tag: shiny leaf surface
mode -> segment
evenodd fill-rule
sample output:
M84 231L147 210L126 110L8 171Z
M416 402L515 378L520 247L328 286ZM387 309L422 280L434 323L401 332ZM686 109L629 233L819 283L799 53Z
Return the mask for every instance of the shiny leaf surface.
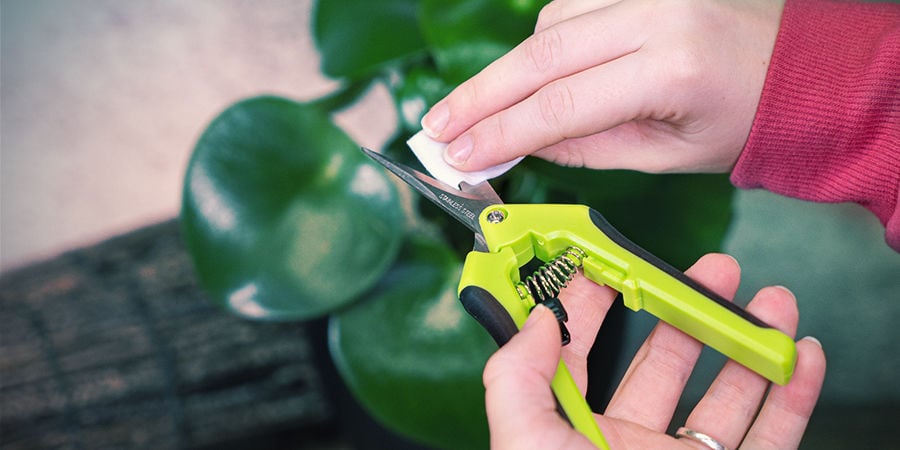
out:
M211 123L197 143L185 177L182 212L183 232L202 284L218 303L246 317L270 319L303 319L318 316L345 305L377 282L394 260L403 232L402 213L397 205L397 192L380 168L375 167L340 129L332 124L328 115L314 106L274 97L259 97L232 105Z
M435 70L433 67L419 66L410 69L402 75L398 75L399 79L392 87L392 94L398 109L402 129L408 134L413 134L421 129L420 121L429 106L434 104L449 93L452 89Z
M367 299L333 316L329 325L329 343L332 356L346 384L371 414L388 427L424 443L441 448L487 448L488 440L481 375L486 360L497 346L477 322L466 313L458 300L456 290L461 263L445 245L413 237L399 254L397 262Z
M337 78L359 79L400 58L425 51L425 44L417 23L418 0L318 0L313 11L313 36L322 58L321 68L326 75Z
M533 1L463 0L423 0L420 13L421 28L429 47L441 73L449 84L458 84L475 74L491 62L507 52L533 32L538 13L544 2Z

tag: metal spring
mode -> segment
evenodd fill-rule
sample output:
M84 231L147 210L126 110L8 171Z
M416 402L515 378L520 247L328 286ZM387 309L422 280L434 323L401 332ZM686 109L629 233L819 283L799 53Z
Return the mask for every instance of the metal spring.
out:
M577 270L582 264L586 254L583 250L575 246L570 246L559 256L543 265L522 282L517 283L516 289L520 297L524 300L529 295L539 302L555 298L559 293L572 279Z

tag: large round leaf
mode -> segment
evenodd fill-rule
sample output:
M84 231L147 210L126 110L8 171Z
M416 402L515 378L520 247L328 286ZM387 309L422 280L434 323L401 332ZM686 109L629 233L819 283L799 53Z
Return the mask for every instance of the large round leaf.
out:
M375 167L340 129L332 124L327 113L314 106L271 96L245 100L227 109L209 125L197 143L185 177L182 212L184 235L202 284L216 301L243 315L256 318L279 319L302 319L318 316L350 302L362 292L372 287L390 266L402 240L403 222L395 188L380 169Z
M422 32L442 75L449 84L458 84L472 76L493 61L507 52L533 32L538 13L545 2L534 0L423 0L419 16Z
M370 75L388 63L425 50L425 45L416 20L419 0L318 0L313 11L313 36L322 59L321 68L325 74L338 78L360 79Z
M461 266L456 257L445 245L419 240L408 243L401 252L395 265L366 300L332 317L329 326L331 354L344 380L356 397L374 416L387 426L418 441L441 448L485 448L488 444L481 375L485 361L497 347L486 332L464 311L455 293Z

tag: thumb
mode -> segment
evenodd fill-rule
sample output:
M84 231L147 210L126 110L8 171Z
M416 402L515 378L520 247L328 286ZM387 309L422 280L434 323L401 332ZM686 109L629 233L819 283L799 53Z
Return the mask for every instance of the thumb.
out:
M495 353L486 364L483 376L486 392L486 407L492 442L515 448L514 442L523 442L533 446L536 439L542 441L559 437L558 433L572 430L556 412L556 403L549 385L559 364L561 349L558 324L553 313L543 305L538 305L533 311L521 330L504 346Z

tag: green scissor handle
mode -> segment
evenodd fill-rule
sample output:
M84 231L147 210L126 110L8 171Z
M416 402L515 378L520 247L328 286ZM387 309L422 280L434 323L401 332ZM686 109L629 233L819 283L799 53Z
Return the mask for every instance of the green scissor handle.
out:
M467 256L463 271L459 294L461 302L465 308L492 336L500 346L504 345L523 325L531 309L534 305L533 301L522 300L516 292L513 280L518 280L518 268L515 255L508 247L495 253L471 252ZM575 429L584 435L600 449L609 449L588 405L564 363L561 360L551 383L551 387L562 411ZM510 277L497 276L498 267L504 273L515 274L515 278Z
M582 262L586 277L600 284L605 284L622 293L625 305L633 310L643 309L777 384L785 384L790 380L796 360L796 349L793 339L691 280L682 273L631 242L614 229L598 212L581 205L510 205L487 207L478 218L490 252L471 252L467 257L460 284L460 297L465 307L492 335L501 345L520 329L534 304L533 297L521 298L516 288L519 278L519 268L535 258L549 262L574 245L586 254ZM572 425L601 448L607 448L589 408L562 363L551 387Z

